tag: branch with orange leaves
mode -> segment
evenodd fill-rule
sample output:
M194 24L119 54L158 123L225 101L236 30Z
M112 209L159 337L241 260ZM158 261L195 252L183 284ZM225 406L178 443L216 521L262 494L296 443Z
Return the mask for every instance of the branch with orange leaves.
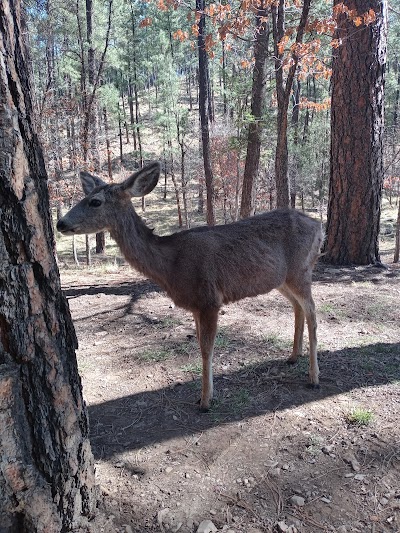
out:
M292 86L297 67L302 55L302 44L308 18L310 8L311 0L304 0L300 20L297 29L295 41L291 48L291 62L285 84L283 80L283 49L279 47L285 35L284 26L285 9L284 0L279 0L278 5L272 6L272 22L274 41L275 61L277 88L277 96L284 100L288 100Z

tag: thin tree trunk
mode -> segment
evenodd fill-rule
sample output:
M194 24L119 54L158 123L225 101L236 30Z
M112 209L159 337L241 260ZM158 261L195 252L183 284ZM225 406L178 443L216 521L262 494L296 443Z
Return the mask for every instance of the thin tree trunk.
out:
M130 142L129 135L129 131L127 119L125 104L125 100L123 91L121 89L121 97L123 113L124 120L124 124L126 139L126 144L129 144Z
M139 104L138 87L137 64L136 51L135 20L132 3L131 6L131 23L132 41L133 51L132 55L133 65L133 88L135 111L135 115L136 131L140 162L140 166L143 166L143 156L141 140L141 135L139 125L140 117Z
M76 241L76 237L74 234L72 237L72 251L74 259L75 265L78 266L80 265L77 250Z
M398 208L397 219L395 237L395 247L393 263L397 263L399 262L400 250L400 201L398 201Z
M137 149L137 141L135 124L134 105L133 92L133 88L131 79L129 79L128 84L128 99L129 103L130 123L132 128L132 132L134 145L134 150L136 153ZM129 70L130 68L130 63L129 65Z
M289 207L288 160L288 144L287 140L288 120L288 109L291 91L294 77L300 57L299 53L296 46L293 47L291 57L291 64L285 82L283 74L283 53L279 49L279 44L282 40L285 34L285 0L278 0L278 5L272 5L272 16L275 54L275 67L276 89L278 107L277 120L277 141L275 159L275 173L277 200L277 207ZM300 21L297 30L295 43L298 45L302 43L304 33L310 7L311 0L304 0Z
M222 70L223 102L223 113L226 117L228 108L227 103L227 92L226 71L226 59L225 44L225 40L222 40Z
M122 165L124 161L123 154L123 141L122 136L123 138L122 127L121 117L120 108L118 104L118 124L119 140L120 160L120 161Z
M293 165L293 169L291 174L290 183L290 204L291 208L296 208L297 181L299 162L298 152L299 138L299 132L298 134L299 126L300 102L300 96L301 86L299 78L294 81L293 88L293 93L292 98L293 104L292 117L291 121L293 128L293 142L294 148Z
M241 218L245 218L255 213L255 199L256 181L258 173L263 126L262 121L265 93L266 73L265 69L268 50L269 29L266 20L269 12L261 4L257 13L256 19L254 49L254 55L255 61L253 71L252 96L251 107L251 120L248 128L247 151L243 178L242 195L240 213Z
M108 119L106 107L104 107L103 110L104 129L105 133L106 143L107 159L108 175L110 179L111 181L113 177L112 172L111 151L109 135Z
M214 203L214 182L211 162L209 130L209 120L207 110L208 94L209 96L208 85L209 79L207 65L207 54L205 48L205 0L196 0L196 11L199 17L198 26L198 50L199 72L199 108L201 131L202 146L207 198L207 224L210 226L215 224Z

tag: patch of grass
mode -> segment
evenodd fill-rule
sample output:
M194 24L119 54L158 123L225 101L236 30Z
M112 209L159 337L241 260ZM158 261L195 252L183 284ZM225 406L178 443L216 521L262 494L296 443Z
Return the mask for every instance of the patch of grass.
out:
M175 354L179 355L190 356L194 353L198 354L198 350L197 341L193 343L193 340L189 340L185 342L183 342L175 343L173 347Z
M184 373L185 372L196 374L201 374L202 372L202 365L201 361L199 361L195 363L188 363L182 366L181 369Z
M346 419L349 424L357 426L367 426L373 421L374 417L373 413L370 410L362 408L354 408L346 415Z
M182 323L179 319L171 317L167 317L163 319L162 319L159 324L159 327L165 329L171 329L177 326L182 324Z
M239 389L233 393L230 399L231 408L235 411L246 406L250 403L251 399L250 392L246 389L242 388L240 389Z
M224 331L219 331L216 336L214 346L217 349L225 349L229 347L231 341L227 335Z
M324 303L320 305L319 304L318 311L328 314L333 314L335 313L335 309L333 305L330 303Z
M286 351L291 349L292 347L292 342L287 339L284 339L275 334L271 334L263 336L263 341L267 344L268 344L271 349L274 349L280 351Z
M150 362L158 362L163 361L171 357L172 353L168 350L147 349L138 354L138 358L143 361Z
M310 435L307 443L306 446L307 453L308 453L313 456L318 455L321 451L321 447L323 440L321 436L312 434L313 435Z

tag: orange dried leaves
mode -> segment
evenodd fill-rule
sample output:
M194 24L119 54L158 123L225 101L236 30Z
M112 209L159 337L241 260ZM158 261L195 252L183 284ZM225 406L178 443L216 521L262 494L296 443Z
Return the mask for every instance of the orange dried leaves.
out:
M357 9L350 9L346 6L344 2L342 2L334 6L333 11L334 18L337 19L340 15L345 14L350 21L352 21L355 26L358 27L362 25L369 25L376 21L376 12L372 9L362 14L358 13Z

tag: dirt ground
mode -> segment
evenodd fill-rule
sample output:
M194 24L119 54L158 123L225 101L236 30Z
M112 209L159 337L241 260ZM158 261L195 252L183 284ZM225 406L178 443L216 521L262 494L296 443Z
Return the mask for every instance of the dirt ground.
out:
M92 527L95 532L194 532L205 519L203 531L248 532L400 532L400 268L389 264L388 269L368 268L337 269L319 264L315 272L314 297L317 305L321 390L307 390L307 357L293 367L284 363L290 353L294 318L289 304L276 292L230 305L221 312L214 364L216 398L210 413L200 413L196 404L200 389L200 362L191 315L175 307L155 285L124 266L109 272L61 268L63 287L69 301L79 341L78 361L90 417L92 446L101 493L99 517Z

